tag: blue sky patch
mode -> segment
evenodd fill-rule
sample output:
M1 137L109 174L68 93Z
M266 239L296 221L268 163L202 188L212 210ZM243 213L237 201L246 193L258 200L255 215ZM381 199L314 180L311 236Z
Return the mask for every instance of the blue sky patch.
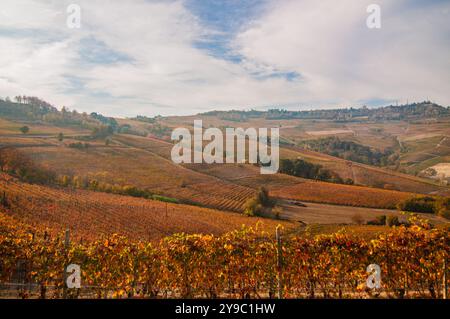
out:
M200 19L202 23L210 27L223 32L232 33L237 32L241 27L247 23L254 17L261 13L268 0L186 0L184 6Z
M230 45L236 34L240 31L254 19L258 17L264 10L268 2L267 0L248 0L244 1L240 0L187 0L185 4L188 10L200 19L201 23L217 32L210 35L200 41L194 43L195 48L206 51L210 55L216 58L221 59L238 64L243 62L244 58L233 50ZM265 72L264 73L256 72L250 74L255 78L261 80L272 78L283 78L289 81L295 81L300 79L300 73L288 71L287 72L275 71L271 73Z
M115 51L109 47L103 42L91 37L80 39L80 44L79 55L81 60L85 63L101 65L113 64L118 63L125 62L132 62L132 58L131 58L125 54Z

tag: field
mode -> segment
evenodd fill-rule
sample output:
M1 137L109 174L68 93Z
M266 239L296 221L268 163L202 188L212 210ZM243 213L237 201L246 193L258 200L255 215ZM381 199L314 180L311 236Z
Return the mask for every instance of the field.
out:
M33 137L40 136L55 136L60 133L70 136L71 135L76 135L89 134L89 130L84 129L77 127L57 127L48 124L34 123L11 121L4 119L0 118L0 136L15 136L13 135L23 136L24 134L19 129L24 126L29 126L29 133L25 134Z
M173 164L171 160L165 158L156 153L145 148L139 148L117 145L107 146L94 144L87 150L75 150L64 146L46 147L34 147L22 148L22 150L47 167L52 167L59 175L73 175L84 176L112 184L132 185L149 190L154 193L209 207L232 211L240 211L245 200L253 194L254 190L234 184Z
M299 206L299 201L291 200L285 200L282 205L283 209L282 218L300 222L307 225L338 225L342 224L349 225L355 224L355 219L357 219L359 223L364 224L382 215L389 216L396 216L401 222L405 222L409 219L409 214L403 214L397 210L385 209L378 209L358 207L353 207L350 215L348 207L314 203L302 203ZM435 225L445 224L448 221L443 218L430 214L416 214L421 218L426 219ZM367 227L371 230L371 227L365 226L360 226L356 228L361 234L361 227Z
M371 166L363 166L364 173L355 172L358 184L382 188L386 185L400 191L423 193L438 192L448 193L448 191L434 184L433 180L414 178L418 172L434 165L448 162L450 154L450 119L446 118L414 121L393 121L376 122L363 119L347 122L339 122L323 120L315 120L293 119L271 120L260 118L251 118L246 121L238 122L223 120L213 116L200 115L195 117L171 117L162 119L161 123L170 127L177 127L181 126L192 127L193 119L202 119L204 127L212 126L219 127L279 127L282 139L293 143L330 136L337 136L341 139L351 141L377 149L383 150L387 148L392 148L400 151L400 167L373 171ZM335 166L322 154L313 154L297 148L298 155L291 154L286 157L299 156L308 160L314 160L328 168L333 169L349 178L354 174L343 165ZM282 148L281 153L286 155L286 149ZM344 162L335 158L330 161L337 161ZM407 174L411 178L405 178ZM358 166L358 163L352 163Z
M342 130L334 130L316 131L306 131L307 134L313 136L330 136L342 134L354 134L354 132L350 130L340 129Z
M384 190L373 188L352 186L326 183L320 182L309 181L293 185L271 190L273 195L282 198L309 202L335 204L350 206L379 208L388 209L393 209L398 202L410 198L415 194L394 191Z
M59 175L64 175L86 177L110 184L131 185L148 190L156 194L178 199L182 202L225 211L242 212L243 204L262 186L268 187L276 197L290 198L319 203L380 208L394 208L398 201L412 196L416 193L427 194L445 194L448 188L439 185L434 181L381 168L348 161L328 155L295 147L281 147L281 158L301 158L336 172L343 178L351 178L359 185L372 187L366 188L318 182L281 174L261 176L258 167L246 164L233 164L213 165L197 164L175 165L170 158L170 152L173 144L158 138L142 137L124 134L114 134L108 146L101 141L91 141L88 149L80 150L67 147L69 143L78 142L74 137L67 137L60 143L55 136L39 137L23 136L3 137L0 143L20 148L24 153L29 155L36 161L53 170ZM296 185L301 185L301 192L296 190ZM169 124L175 126L181 120L177 118L177 122ZM350 207L347 215L352 216ZM137 122L129 120L128 124ZM323 122L320 127L326 127Z
M25 184L3 174L0 180L0 194L5 194L7 201L7 207L2 207L1 210L16 219L32 226L48 227L54 234L70 227L74 238L89 240L116 233L121 234L133 239L137 239L154 241L178 232L213 234L219 235L231 230L238 229L243 225L254 227L259 222L262 229L273 231L278 224L284 225L288 229L294 227L292 223L267 219L251 218L235 213L214 210L192 206L166 203L162 202L103 193L78 190L57 189L41 186Z

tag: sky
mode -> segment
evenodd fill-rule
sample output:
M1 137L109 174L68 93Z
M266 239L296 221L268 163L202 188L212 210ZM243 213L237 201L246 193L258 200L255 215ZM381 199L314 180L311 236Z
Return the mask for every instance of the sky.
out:
M57 106L120 117L194 114L211 110L284 108L293 110L321 108L372 106L428 100L450 106L450 0L320 0L69 0L0 0L0 97L23 95L38 96ZM381 29L368 29L366 22L368 16L367 7L374 3L381 7ZM81 28L69 28L67 8L72 3L79 5L81 12Z

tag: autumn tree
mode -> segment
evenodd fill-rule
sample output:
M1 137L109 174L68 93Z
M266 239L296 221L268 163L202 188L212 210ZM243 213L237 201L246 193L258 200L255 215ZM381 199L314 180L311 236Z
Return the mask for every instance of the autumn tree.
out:
M446 197L448 198L443 198L439 200L436 204L436 211L438 215L448 219L450 219L450 197Z
M249 199L244 205L244 214L251 216L259 216L265 213L270 211L276 205L276 200L270 197L268 190L264 187L261 187L255 197Z
M28 126L24 126L20 128L20 130L23 134L27 134L29 131L30 130Z

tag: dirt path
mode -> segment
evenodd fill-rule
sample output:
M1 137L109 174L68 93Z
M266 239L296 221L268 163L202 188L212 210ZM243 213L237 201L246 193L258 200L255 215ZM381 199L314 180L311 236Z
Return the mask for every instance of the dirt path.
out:
M442 146L442 142L443 143L447 140L447 136L446 136L437 144L436 148L437 148ZM445 145L444 147L446 147Z

